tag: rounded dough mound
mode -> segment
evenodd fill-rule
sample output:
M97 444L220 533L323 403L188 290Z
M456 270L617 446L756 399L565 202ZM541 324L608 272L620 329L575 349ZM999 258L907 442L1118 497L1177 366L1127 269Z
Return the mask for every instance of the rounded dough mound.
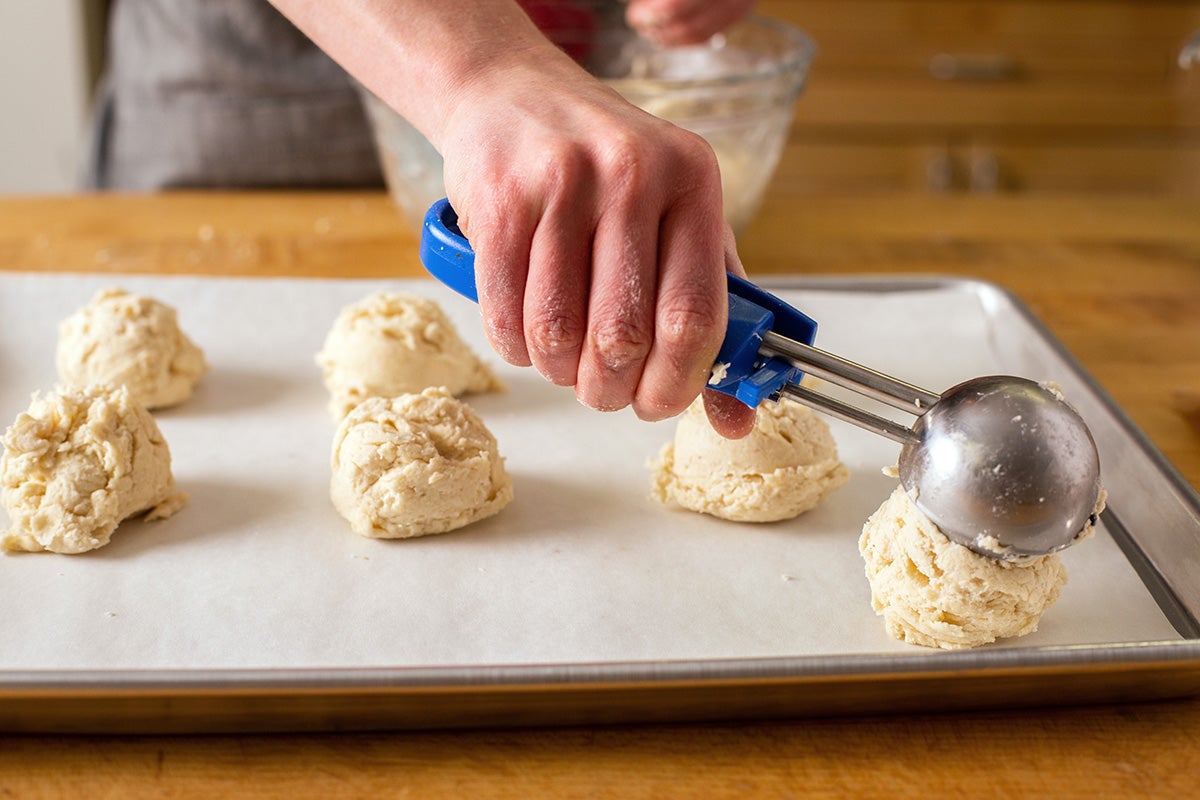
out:
M918 510L900 485L865 523L859 543L872 593L872 606L884 619L888 633L896 639L923 646L950 649L977 647L1003 638L1023 636L1036 630L1043 612L1056 602L1068 577L1058 554L1006 561L986 557L949 540L936 525Z
M666 444L653 468L652 492L660 502L672 501L688 509L735 521L770 522L792 518L817 506L825 496L848 481L850 473L838 459L836 444L827 425L808 408L789 402L764 402L757 410L755 426L748 436L735 440L724 439L709 424L701 399L697 399L678 421L673 443Z
M85 386L96 383L128 386L135 400L148 408L160 408L178 404L189 398L197 381L208 370L203 352L181 332L174 308L149 297L129 293L119 289L108 289L100 292L85 306L60 324L56 363L61 382L75 386Z
M132 397L128 388L94 385L83 388L62 388L44 397L35 396L29 410L19 415L3 437L4 452L0 459L0 487L12 527L0 535L0 545L9 550L79 553L105 546L122 519L149 510L148 520L168 517L186 503L187 495L176 491L168 446L151 414Z
M434 301L407 293L378 292L342 309L315 360L323 369L325 385L331 394L329 409L335 420L343 417L358 403L369 397L391 397L439 386L446 387L452 395L504 390L504 386L490 369L463 342L442 309Z
M438 387L392 398L370 397L351 410L338 427L332 450L331 498L335 507L357 533L368 538L406 538L447 532L496 514L513 499L513 486L498 450L497 441L476 413L444 388Z

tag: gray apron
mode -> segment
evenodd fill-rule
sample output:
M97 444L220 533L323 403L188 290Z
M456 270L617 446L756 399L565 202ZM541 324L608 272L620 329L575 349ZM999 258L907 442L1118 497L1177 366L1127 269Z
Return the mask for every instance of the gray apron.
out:
M99 86L83 180L85 188L136 191L176 188L234 188L382 186L381 170L356 85L338 66L264 0L115 0L110 16L105 71Z

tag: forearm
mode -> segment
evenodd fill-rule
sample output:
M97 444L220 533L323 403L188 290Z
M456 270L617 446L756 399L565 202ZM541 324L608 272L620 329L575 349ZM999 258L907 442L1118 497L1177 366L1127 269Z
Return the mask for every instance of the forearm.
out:
M476 90L489 78L530 65L541 71L561 71L575 81L582 76L582 70L543 36L514 0L360 0L332 3L321 0L271 0L272 4L360 82L404 116L442 151L447 121L472 88Z

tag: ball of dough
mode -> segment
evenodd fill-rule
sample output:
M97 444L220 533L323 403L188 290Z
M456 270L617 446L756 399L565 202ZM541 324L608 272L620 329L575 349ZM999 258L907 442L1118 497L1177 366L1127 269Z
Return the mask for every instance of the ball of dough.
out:
M108 289L100 292L85 306L61 323L56 358L57 369L62 382L76 387L99 383L128 386L135 400L148 408L160 408L178 404L191 397L194 385L208 369L203 352L184 335L178 326L176 310L150 297L128 293L120 289Z
M896 639L923 646L950 649L974 648L1003 638L1023 636L1036 630L1043 612L1056 602L1068 576L1058 554L1004 561L982 556L948 539L936 525L918 510L900 485L865 523L859 543L871 589L873 609L884 618L888 633Z
M316 358L323 371L325 384L331 395L329 410L335 420L340 419L362 400L373 396L387 397L419 392L429 387L444 386L454 395L503 390L504 386L490 369L463 342L442 309L434 301L408 293L378 292L342 309Z
M790 402L765 402L758 408L753 431L743 439L729 440L721 436L710 426L701 400L697 399L678 421L674 441L666 445L653 465L652 493L661 502L672 501L688 509L735 521L770 522L792 518L817 506L826 495L847 482L850 473L838 459L837 448L827 424L806 407Z
M407 538L451 531L500 512L513 498L513 487L495 438L475 412L441 386L413 394L368 398L351 410L338 426L332 450L331 498L335 507L357 533L368 538Z
M35 396L29 410L19 415L3 437L4 452L0 459L0 490L12 527L0 535L0 546L10 550L80 553L104 546L122 520L148 510L147 519L166 518L183 506L188 496L176 490L168 446L151 414L133 398L127 386L115 388L97 384L82 388L62 388L45 396Z

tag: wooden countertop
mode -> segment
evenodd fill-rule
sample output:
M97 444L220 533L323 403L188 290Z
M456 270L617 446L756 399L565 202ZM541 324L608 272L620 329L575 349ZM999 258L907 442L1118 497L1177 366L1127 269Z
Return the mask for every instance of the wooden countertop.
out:
M16 797L136 796L347 797L405 796L612 797L890 796L1192 796L1200 785L1200 699L1155 704L762 723L421 733L186 737L0 736L0 795ZM963 276L991 281L1014 292L1049 326L1194 487L1200 485L1200 199L1041 197L779 197L738 240L750 274L916 273ZM322 276L420 275L413 234L405 229L386 197L376 193L245 194L0 198L0 269Z

